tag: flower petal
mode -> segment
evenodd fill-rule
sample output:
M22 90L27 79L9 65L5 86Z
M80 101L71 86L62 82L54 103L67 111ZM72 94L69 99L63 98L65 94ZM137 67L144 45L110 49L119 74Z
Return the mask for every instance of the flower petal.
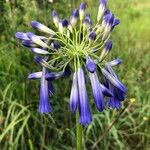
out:
M97 75L97 73L95 72L93 73L89 73L90 77L90 81L91 81L92 88L94 99L96 106L99 111L103 111L104 107L104 100L102 92L99 81Z
M49 54L49 52L40 48L31 48L31 51L37 54L45 55Z
M91 124L90 123L92 120L92 116L90 110L90 108L88 102L88 97L85 84L85 80L84 73L82 68L79 68L77 73L78 77L78 83L79 99L79 110L80 118L79 120L80 124L85 125Z
M107 79L112 83L110 84L114 84L113 85L124 93L128 92L127 91L126 87L115 77L112 75L107 71L103 68L101 70L103 74L106 78Z
M73 76L73 81L71 90L70 101L70 111L73 113L75 113L79 102L79 95L78 91L77 76L77 72L75 72Z
M40 102L39 109L40 113L46 113L46 114L52 111L52 109L49 101L48 92L48 82L45 78L46 68L43 67L42 74L41 82L40 93Z
M50 29L46 26L36 21L32 21L31 23L32 27L33 27L41 31L42 32L53 35L55 35L55 32L54 31Z
M29 74L28 79L40 79L42 76L42 72L37 72Z

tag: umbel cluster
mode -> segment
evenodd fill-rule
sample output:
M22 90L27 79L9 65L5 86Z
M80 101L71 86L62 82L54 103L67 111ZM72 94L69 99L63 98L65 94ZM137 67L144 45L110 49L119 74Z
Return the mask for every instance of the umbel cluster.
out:
M75 113L79 110L79 123L83 125L87 125L91 123L92 119L92 115L90 109L86 85L90 83L92 91L94 102L96 107L99 111L103 111L105 107L109 107L113 109L119 109L123 100L125 99L125 95L127 91L125 86L118 78L116 74L113 69L113 67L119 65L122 61L118 58L106 63L105 59L108 54L112 48L112 42L110 39L111 34L114 29L120 22L114 15L106 6L106 0L100 0L97 16L96 20L92 21L90 14L87 10L85 3L81 3L79 8L73 10L71 15L69 19L61 19L56 11L52 11L52 19L56 29L51 29L43 24L36 21L32 21L31 24L32 27L42 32L42 35L36 35L31 32L18 32L14 35L22 42L22 45L29 48L34 55L34 60L42 67L41 71L33 73L28 76L29 79L40 79L40 98L39 111L42 113L49 113L53 110L49 99L54 92L53 82L58 79L64 77L67 81L70 77L72 80L72 84L70 96L70 112Z

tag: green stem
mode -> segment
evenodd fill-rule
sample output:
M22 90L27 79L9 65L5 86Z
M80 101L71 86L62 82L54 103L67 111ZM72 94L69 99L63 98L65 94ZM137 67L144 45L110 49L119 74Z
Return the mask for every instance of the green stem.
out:
M79 114L77 111L76 116L76 150L83 150L82 145L82 125L79 124Z

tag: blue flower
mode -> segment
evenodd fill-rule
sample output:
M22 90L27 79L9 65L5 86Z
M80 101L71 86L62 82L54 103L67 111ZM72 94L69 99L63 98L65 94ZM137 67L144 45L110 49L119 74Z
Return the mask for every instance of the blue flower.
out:
M104 100L102 90L100 86L99 80L96 72L92 73L89 73L91 83L92 87L93 95L96 106L99 111L103 111L104 107Z
M91 124L90 123L92 120L92 116L90 110L90 108L88 102L88 97L86 89L85 80L85 78L84 73L82 68L79 68L77 72L78 79L78 83L79 99L79 107L80 121L79 119L80 124L85 125Z
M107 79L109 87L110 92L111 90L112 96L113 97L110 97L107 101L107 106L112 108L115 109L119 109L121 106L121 102L125 99L126 89L124 85L119 81L117 76L115 72L113 70L109 63L107 63L106 66L107 71L111 74L110 75L114 76L112 77L114 78L120 82L119 84L121 85L117 86L116 86L111 82L110 81L107 77Z
M70 101L70 111L73 113L75 113L78 105L79 103L79 98L78 83L78 79L77 81L78 78L77 73L76 71L73 75L73 81L71 90Z
M48 86L48 82L45 78L46 70L47 69L43 67L42 72L41 82L40 93L40 100L39 111L42 113L46 113L46 114L52 111L52 110L49 100L49 94L48 96L49 91Z
M28 79L41 79L40 92L40 102L39 109L40 113L46 113L46 114L52 111L52 110L49 100L49 94L51 95L53 92L53 87L51 83L47 81L45 76L46 74L46 68L43 67L42 72L38 72L30 74L28 77Z

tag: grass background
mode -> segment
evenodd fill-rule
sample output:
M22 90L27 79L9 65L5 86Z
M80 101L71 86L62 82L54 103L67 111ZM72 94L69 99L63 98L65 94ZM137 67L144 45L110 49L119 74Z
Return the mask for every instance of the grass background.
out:
M70 150L75 149L75 117L69 111L68 105L71 85L62 80L62 82L56 81L55 84L56 93L52 98L53 109L53 113L48 115L42 115L38 113L39 93L39 81L28 81L27 76L30 72L39 70L39 67L32 61L33 57L29 50L21 46L14 36L16 31L32 31L30 24L30 20L36 20L50 26L52 23L50 16L51 11L55 9L59 12L61 17L68 18L72 9L78 6L80 2L79 0L57 0L51 3L46 0L0 0L0 74L0 149L5 150ZM126 102L130 102L129 106L103 140L97 144L96 150L129 150L133 149L140 150L146 150L150 149L150 87L150 77L149 79L150 71L150 40L150 1L148 0L109 0L108 5L111 10L115 13L117 17L121 19L121 24L113 33L112 38L114 42L113 50L110 55L111 59L118 57L123 59L124 63L116 69L118 73L128 88L128 93ZM102 113L98 112L92 105L93 119L93 123L84 129L84 149L90 150L93 144L97 142L106 129L114 120L118 114L118 111L106 110ZM88 7L91 12L93 19L96 15L98 6L98 0L87 0Z

